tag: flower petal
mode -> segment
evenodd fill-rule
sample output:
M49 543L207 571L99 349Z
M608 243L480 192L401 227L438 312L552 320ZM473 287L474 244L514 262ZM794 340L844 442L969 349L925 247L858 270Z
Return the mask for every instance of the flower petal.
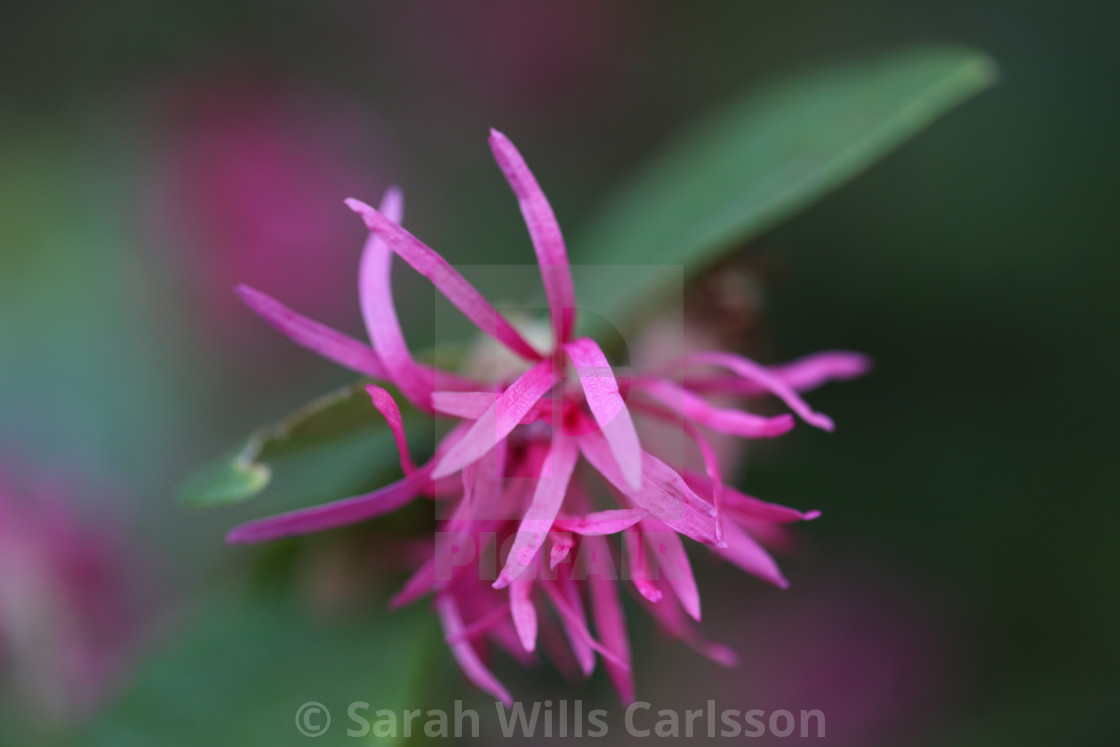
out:
M511 695L485 666L469 640L464 640L461 636L464 626L458 607L449 595L442 595L436 601L435 606L447 639L457 641L450 644L451 651L467 678L481 689L510 707L513 701Z
M556 519L555 526L560 529L585 536L598 536L617 533L635 524L650 514L646 511L639 509L612 509L587 514L580 516L561 516Z
M744 379L755 383L779 398L805 421L823 430L832 431L835 427L833 421L827 416L811 409L794 388L781 377L765 367L743 356L724 352L703 352L686 355L680 362L684 365L711 365L725 368Z
M645 519L640 526L646 543L654 550L658 565L663 571L663 576L687 613L695 620L700 621L700 599L694 576L684 548L678 535L660 522Z
M733 522L728 521L725 527L725 536L727 547L715 550L723 557L747 572L784 589L789 587L789 583L781 573L776 563L766 550L744 530Z
M515 146L504 134L492 129L489 141L495 158L517 198L536 253L550 310L557 348L567 342L573 330L575 318L575 296L571 273L564 241L558 224L549 202Z
M524 573L539 550L550 530L566 494L579 454L575 440L560 427L554 430L551 448L542 468L532 500L520 523L504 567L493 585L497 589L503 588ZM545 470L551 468L551 474L546 476Z
M767 418L742 411L714 406L678 384L663 378L644 378L635 380L632 391L640 391L682 416L718 432L752 438L775 437L788 432L794 425L792 417L788 415Z
M359 270L359 300L364 321L374 348L389 378L409 401L427 411L433 383L422 368L417 365L408 349L395 309L391 283L391 265L393 254L385 240L378 233L370 232L363 249ZM399 224L403 213L403 198L398 188L390 188L384 195L380 208L382 215L388 220Z
M582 338L565 346L583 388L588 405L620 467L625 481L630 488L637 489L642 485L642 452L636 430L628 409L619 391L617 380L601 348L590 338Z
M727 667L736 667L739 662L739 656L734 650L723 644L708 641L698 634L683 613L679 603L671 597L658 604L647 604L650 613L670 635L677 637L699 653L715 662Z
M654 580L648 557L649 549L643 539L642 533L635 527L630 527L623 532L627 563L627 568L631 580L640 594L651 602L656 603L662 599L663 595Z
M433 476L437 478L452 474L484 455L509 434L529 411L556 383L551 361L541 361L524 373L503 392L472 425L466 435L441 458Z
M430 466L408 475L404 478L370 493L352 497L326 504L289 512L271 517L246 523L232 529L227 535L227 543L246 543L267 541L289 536L307 534L357 523L396 510L418 495L430 479Z
M814 519L820 516L820 512L814 510L804 512L774 503L766 502L743 493L733 487L724 485L721 491L721 498L725 509L742 517L775 523L787 523ZM706 492L712 489L712 483L705 476L690 470L684 470L681 474L689 485L699 492Z
M614 653L628 665L624 667L609 659L605 659L606 670L622 701L628 705L635 700L635 689L630 664L631 654L624 616L615 581L597 574L590 574L587 580L591 604L592 616L597 631L604 646ZM584 539L595 553L611 553L605 537L591 535Z
M569 586L559 579L555 581L542 581L540 585L545 589L561 619L585 676L590 674L594 665L593 658L589 660L581 651L592 650L598 652L606 659L624 668L629 668L629 662L624 660L616 653L606 648L590 634L587 624L586 615L582 603L576 595L570 595L561 589L569 588L578 593L578 588L573 584Z
M574 545L574 539L570 533L561 531L554 531L549 534L552 539L549 562L549 568L554 569L568 558Z
M402 469L405 474L412 474L416 468L410 457L403 427L403 421L399 408L389 392L378 386L370 384L366 388L375 406L386 420L392 432L399 454Z
M541 356L485 299L470 283L441 256L394 222L361 201L352 198L345 201L354 212L360 215L370 231L384 239L393 252L400 256L418 272L426 277L482 331L505 345L516 354L531 360L540 360Z
M829 351L811 355L788 363L770 367L770 372L798 391L806 391L814 389L827 382L852 379L866 374L872 367L871 359L862 354L848 351ZM738 376L729 375L706 378L688 379L687 386L694 391L716 391L754 396L769 393L768 389L754 381L744 379Z
M719 546L722 542L717 539L713 517L714 509L700 498L673 469L648 453L643 452L643 484L641 489L633 490L626 486L601 434L593 430L577 436L581 453L608 481L629 498L633 504L677 531L702 543Z
M239 285L235 290L244 303L267 323L298 344L349 369L373 378L383 380L387 378L387 373L380 359L370 347L346 335L297 313L270 296L246 285Z
M531 652L535 650L538 627L537 613L530 596L532 588L533 580L527 576L513 580L509 590L511 616L520 641L526 652Z

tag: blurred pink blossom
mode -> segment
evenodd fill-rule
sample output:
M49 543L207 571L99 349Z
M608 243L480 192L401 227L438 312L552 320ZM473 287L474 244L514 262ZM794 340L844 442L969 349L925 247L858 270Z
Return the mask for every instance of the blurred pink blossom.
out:
M11 474L0 474L0 679L8 679L31 707L56 720L77 719L109 694L135 651L141 628L141 585L135 557L131 557L121 528L78 509L62 490L39 485L18 492Z
M157 242L176 251L175 266L198 313L206 322L213 338L246 346L257 339L228 291L239 282L248 282L307 306L337 324L350 320L348 294L338 292L350 283L357 258L351 248L359 239L361 231L330 208L337 195L380 188L376 169L363 168L361 156L384 151L384 138L359 105L320 90L276 84L258 76L234 76L166 87L161 93L160 138L164 145L151 199Z

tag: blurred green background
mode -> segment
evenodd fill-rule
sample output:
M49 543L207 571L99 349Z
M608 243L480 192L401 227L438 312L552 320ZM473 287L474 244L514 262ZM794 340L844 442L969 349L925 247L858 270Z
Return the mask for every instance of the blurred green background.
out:
M120 527L153 577L143 594L154 620L133 671L173 647L202 599L217 589L235 595L255 555L223 546L223 532L237 521L277 510L263 500L231 511L192 514L175 504L176 488L189 472L254 428L350 377L288 344L230 301L232 283L247 278L306 313L359 333L352 277L363 232L340 202L351 193L371 201L393 181L405 186L412 229L454 263L523 263L530 257L515 207L483 144L490 125L509 133L526 155L571 236L613 185L671 133L728 96L781 73L928 41L964 43L988 52L1000 66L1000 82L849 184L743 250L764 279L759 357L776 362L830 347L866 351L877 363L872 377L822 390L811 401L840 424L833 436L800 429L751 465L743 483L757 496L825 513L800 531L805 544L783 562L794 588L781 594L725 569L700 571L708 634L744 651L743 668L727 673L677 645L664 647L641 615L633 615L639 697L670 708L721 702L829 703L831 744L1117 744L1120 695L1115 535L1118 525L1115 412L1118 253L1114 178L1120 164L1115 3L949 2L921 5L880 2L501 2L315 3L200 0L192 3L7 2L0 11L0 417L0 461L23 473L68 477L73 499ZM13 739L67 737L54 717L37 713L9 680L1 713ZM499 667L515 691L529 697L611 699L600 681L591 689ZM419 687L407 706L479 698L459 682L437 637L426 654L441 673L439 690ZM415 278L401 278L411 337L431 327L431 296ZM288 711L276 705L276 743L300 743Z

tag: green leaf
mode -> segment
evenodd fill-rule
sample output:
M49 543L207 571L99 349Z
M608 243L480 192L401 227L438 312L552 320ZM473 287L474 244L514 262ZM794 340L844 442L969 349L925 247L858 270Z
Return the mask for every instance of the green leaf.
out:
M953 48L919 48L860 63L833 66L751 92L687 131L659 154L608 202L587 233L573 243L573 263L682 267L688 277L860 173L950 109L993 83L996 69L987 57L969 50ZM596 300L596 311L617 325L633 321L642 301L664 286L673 273L641 272L621 284L611 273L581 272L580 298Z
M389 433L384 420L370 402L363 380L319 397L277 423L257 429L235 453L203 468L187 481L181 493L182 502L193 507L210 507L240 502L259 494L273 479L273 462L280 461L295 465L298 472L312 472L320 482L325 474L339 478L337 470L353 459L339 461L338 455L359 456L350 452L366 452L366 459L358 459L357 468L368 473L373 467L386 465L395 458L395 450L387 442L377 449L369 437ZM406 417L415 413L402 407L402 415Z
M151 656L122 696L102 714L81 743L99 747L177 747L303 744L336 745L371 744L375 739L348 737L347 730L362 726L348 716L349 703L358 701L370 704L364 715L372 723L376 709L401 710L423 706L426 681L440 637L431 614L421 604L396 612L364 612L338 619L312 613L289 600L259 596L215 606L167 649ZM313 701L325 706L331 715L330 727L314 741L299 732L295 717L302 704ZM319 713L308 722L321 727L325 718Z

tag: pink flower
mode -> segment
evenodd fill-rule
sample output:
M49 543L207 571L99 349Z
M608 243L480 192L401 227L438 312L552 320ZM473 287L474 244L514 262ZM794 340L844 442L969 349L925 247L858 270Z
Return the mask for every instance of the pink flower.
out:
M141 601L142 582L119 532L103 523L92 523L59 494L34 485L34 490L17 491L5 470L0 473L0 582L0 681L9 680L25 703L53 722L78 719L109 695L136 650L144 616Z
M348 309L335 291L352 273L344 253L331 250L357 240L362 233L327 206L333 197L381 180L354 165L355 151L386 148L371 118L354 102L323 90L277 83L269 78L226 69L222 75L184 83L166 82L157 93L166 102L154 130L163 139L149 204L154 244L174 248L175 269L211 338L242 348L257 339L227 289L238 282L248 282L341 322L348 319Z
M425 464L415 466L409 457L400 411L389 392L373 384L368 392L395 435L405 477L372 493L245 524L230 532L230 542L255 542L338 527L385 514L424 494L449 509L430 557L392 601L399 606L431 593L453 652L469 680L507 704L512 698L482 661L483 642L487 639L521 660L535 650L538 638L562 667L566 660L587 675L599 655L624 701L632 700L631 655L615 580L626 578L664 628L720 662L732 664L734 653L698 638L688 619L700 620L700 599L681 536L709 546L723 558L782 588L788 584L755 536L783 524L817 516L757 500L724 484L722 467L704 431L754 438L775 437L794 427L792 415L770 417L710 404L703 395L710 392L776 396L807 423L831 431L832 420L810 408L797 391L866 371L867 359L854 353L827 353L771 369L740 356L719 352L690 353L662 369L618 376L594 339L576 337L576 300L564 242L549 203L511 141L495 130L489 144L519 202L537 257L549 308L550 344L540 350L486 301L449 263L401 227L401 194L391 189L377 210L356 200L346 201L370 230L360 266L360 300L372 347L302 317L266 295L243 286L238 291L252 309L293 340L353 370L393 385L419 410L458 421ZM521 366L495 381L479 382L417 362L406 346L391 296L390 265L394 254L425 276L484 333L516 355ZM696 444L703 458L703 471L680 470L645 450L630 413L639 412L676 425ZM555 618L541 615L544 600L556 612Z

